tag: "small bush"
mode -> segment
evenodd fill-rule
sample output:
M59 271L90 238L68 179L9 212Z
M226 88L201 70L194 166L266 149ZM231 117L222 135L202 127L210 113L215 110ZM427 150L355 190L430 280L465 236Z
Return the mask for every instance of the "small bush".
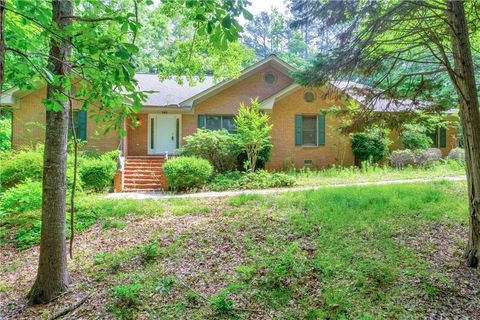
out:
M38 181L33 181L29 179L20 184L18 184L14 187L7 190L2 196L0 203L0 208L6 212L17 213L36 210L41 208L42 202L42 183Z
M144 245L140 247L140 254L142 258L145 263L149 263L152 262L160 256L161 252L157 242L152 242Z
M114 301L115 306L122 309L128 309L132 308L136 306L141 303L140 293L142 286L137 279L133 279L130 283L120 284L116 285L111 288L111 295Z
M424 126L418 125L405 125L404 129L400 135L400 138L405 147L405 148L413 150L421 149L421 150L429 148L432 144L432 139L427 135L427 130Z
M186 157L182 156L169 159L164 165L164 172L171 189L176 190L186 190L200 188L206 183L213 173L213 167L207 160L194 157Z
M460 162L464 162L465 160L465 150L457 147L451 150L450 151L448 155L448 159L453 160L459 161Z
M391 166L398 168L406 167L407 166L411 165L411 166L415 165L416 161L415 153L409 149L406 149L402 150L396 150L391 153L389 158Z
M222 289L219 294L210 298L210 304L213 310L219 314L227 314L231 313L234 309L234 304L232 299L228 297L229 293L229 291L224 289Z
M181 154L187 156L192 156L208 160L213 165L215 172L224 172L234 170L237 165L237 158L241 151L240 143L235 134L231 134L225 130L209 130L199 129L196 133L185 138L186 142L186 145L182 147Z
M79 176L81 181L84 188L96 191L102 191L106 190L110 188L117 168L116 162L107 156L105 157L96 158L90 159L85 159L82 163L79 169Z
M28 178L35 181L41 180L43 173L43 150L37 150L31 150L14 153L8 158L2 160L0 166L0 186L4 189L10 188L24 181Z
M357 164L359 164L365 161L371 162L375 163L382 159L387 153L390 142L385 136L384 132L380 130L370 130L365 132L360 133L356 133L352 135L352 150L355 156Z
M216 175L208 185L208 190L217 191L237 189L257 189L274 188L291 186L295 184L295 179L293 176L282 173L273 173L263 170L257 170L259 171L246 173L237 171L224 174Z
M440 160L442 155L442 153L440 149L434 148L427 148L429 149L416 151L415 154L415 161L416 165L423 166L428 166Z

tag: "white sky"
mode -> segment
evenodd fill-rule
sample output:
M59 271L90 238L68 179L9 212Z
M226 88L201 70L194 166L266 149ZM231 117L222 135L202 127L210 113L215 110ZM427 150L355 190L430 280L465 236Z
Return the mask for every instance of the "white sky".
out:
M285 0L250 0L251 4L252 5L246 8L254 15L259 13L262 11L269 11L273 7L278 9L283 12L286 9Z
M287 0L250 0L251 4L251 5L247 7L247 10L254 15L258 14L262 11L267 11L267 12L271 11L272 7L277 9L281 12L285 12L287 7L285 3L285 1L289 1ZM246 21L244 20L242 16L239 19L240 24L244 25Z

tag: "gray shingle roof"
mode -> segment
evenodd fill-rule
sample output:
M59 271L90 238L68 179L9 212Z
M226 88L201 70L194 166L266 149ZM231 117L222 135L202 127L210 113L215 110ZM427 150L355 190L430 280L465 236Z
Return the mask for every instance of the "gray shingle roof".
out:
M406 99L399 99L387 98L380 94L373 88L366 85L350 81L333 81L331 84L338 88L353 99L376 112L403 112L414 111L422 109L426 109L433 106L433 102L425 101Z
M202 82L196 82L192 87L186 78L183 78L183 83L179 84L175 79L160 80L157 74L149 74L137 73L134 78L138 81L138 91L156 91L152 93L147 93L147 100L142 104L146 106L161 106L178 105L183 101L211 87L215 84L213 77L207 75Z

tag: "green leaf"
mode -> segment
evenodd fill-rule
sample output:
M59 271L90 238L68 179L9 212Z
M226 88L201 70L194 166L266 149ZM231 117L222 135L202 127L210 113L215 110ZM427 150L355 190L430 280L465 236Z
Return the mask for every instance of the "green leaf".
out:
M222 26L227 29L230 29L232 25L232 21L230 16L229 15L225 16L222 20Z

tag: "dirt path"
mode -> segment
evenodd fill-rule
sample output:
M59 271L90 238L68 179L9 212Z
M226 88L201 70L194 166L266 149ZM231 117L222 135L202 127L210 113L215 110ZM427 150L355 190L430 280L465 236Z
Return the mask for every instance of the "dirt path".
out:
M316 190L326 188L335 188L355 186L386 185L393 184L416 183L420 183L445 180L450 181L458 181L465 180L466 176L445 176L447 177L425 178L405 179L364 182L337 184L313 186L305 186L284 188L270 189L225 191L221 192L206 192L186 194L156 193L137 193L133 192L129 193L111 193L106 196L107 198L120 199L161 199L184 198L205 198L228 197L244 194L256 194L263 195L290 192Z

